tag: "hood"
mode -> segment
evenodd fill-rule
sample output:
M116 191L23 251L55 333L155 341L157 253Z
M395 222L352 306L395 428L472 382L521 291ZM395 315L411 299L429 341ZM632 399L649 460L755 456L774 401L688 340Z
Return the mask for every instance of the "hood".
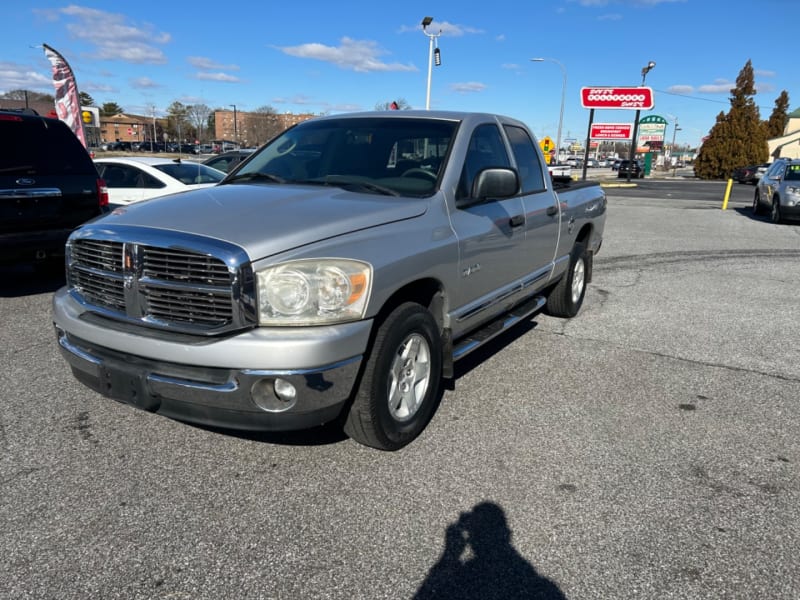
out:
M100 220L104 224L152 228L204 236L239 245L255 260L318 241L355 231L415 217L425 213L429 199L387 196L346 191L339 188L280 184L226 184L178 193L117 208Z

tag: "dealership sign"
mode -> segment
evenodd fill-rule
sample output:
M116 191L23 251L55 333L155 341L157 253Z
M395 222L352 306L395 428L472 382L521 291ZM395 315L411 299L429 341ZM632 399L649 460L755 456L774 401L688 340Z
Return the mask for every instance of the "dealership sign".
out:
M646 87L623 87L619 88L607 87L581 87L581 103L584 108L597 109L642 109L647 110L654 108L654 98L652 88Z
M590 139L609 140L630 139L632 135L632 124L628 123L591 123Z

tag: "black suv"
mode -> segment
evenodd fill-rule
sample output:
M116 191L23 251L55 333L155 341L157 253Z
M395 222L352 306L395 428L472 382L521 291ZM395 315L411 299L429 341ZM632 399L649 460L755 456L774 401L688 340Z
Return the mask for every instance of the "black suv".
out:
M52 259L63 259L66 240L73 228L107 211L108 192L88 152L67 125L59 120L40 116L31 110L15 111L0 110L0 187L0 262L9 263L33 260L35 265L54 265Z
M644 170L641 164L638 160L622 160L619 165L618 170L618 178L628 178L630 174L630 178L644 178Z

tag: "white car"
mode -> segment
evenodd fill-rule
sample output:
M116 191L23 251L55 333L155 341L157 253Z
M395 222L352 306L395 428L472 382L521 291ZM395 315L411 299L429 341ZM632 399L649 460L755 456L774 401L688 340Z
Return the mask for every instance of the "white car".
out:
M225 173L197 162L175 159L151 157L118 157L114 158L97 158L94 162L101 178L105 181L109 195L109 204L114 205L123 205L178 192L215 185L225 177Z

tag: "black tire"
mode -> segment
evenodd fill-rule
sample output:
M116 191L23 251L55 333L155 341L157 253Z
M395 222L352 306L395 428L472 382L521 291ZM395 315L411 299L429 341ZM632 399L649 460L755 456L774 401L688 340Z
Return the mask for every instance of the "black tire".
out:
M754 194L753 204L752 207L752 211L754 215L759 215L763 213L762 208L759 199L759 194L757 189Z
M771 221L774 223L779 224L782 222L782 218L779 199L777 197L773 198L771 212Z
M378 328L344 425L344 432L354 440L364 445L383 450L397 450L414 440L426 426L432 415L438 402L442 370L442 351L441 336L432 314L419 304L409 302L400 305L385 318Z
M588 275L588 259L585 244L577 242L574 246L570 255L570 260L568 270L548 295L545 312L552 316L564 318L574 317L579 311L585 297L586 285L586 279Z

